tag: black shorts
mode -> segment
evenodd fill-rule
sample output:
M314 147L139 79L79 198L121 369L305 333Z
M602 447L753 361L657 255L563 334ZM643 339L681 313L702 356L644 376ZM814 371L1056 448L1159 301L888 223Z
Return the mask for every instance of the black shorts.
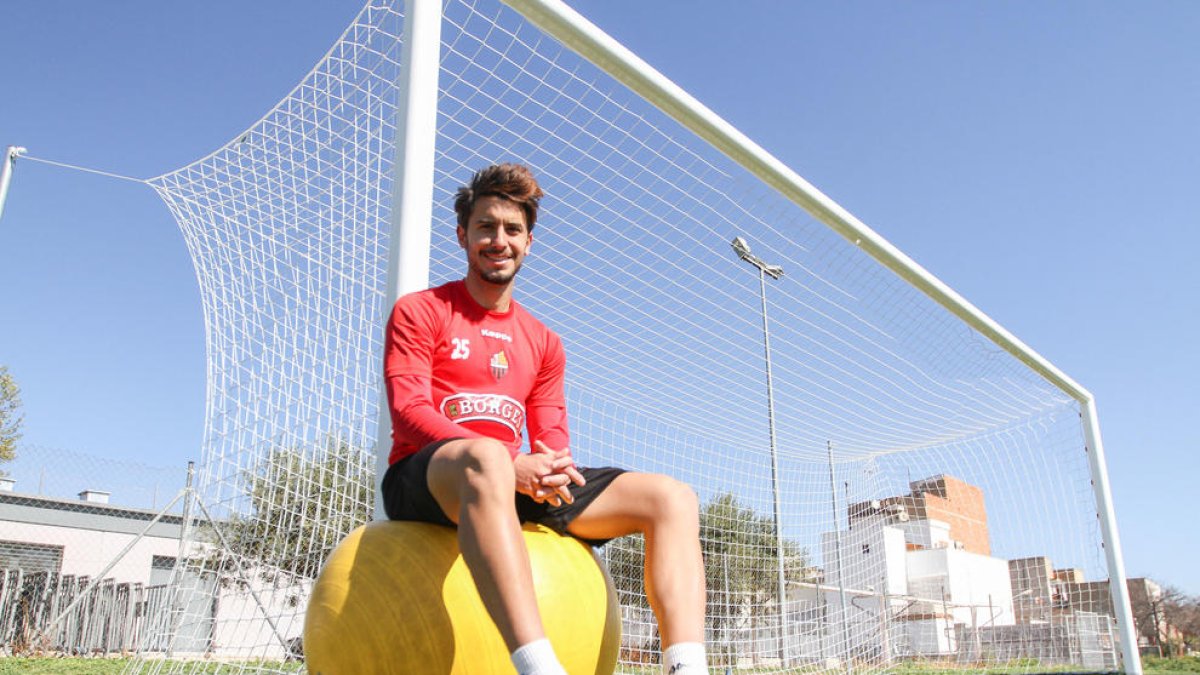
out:
M391 465L383 477L382 488L386 513L390 520L421 521L454 527L455 523L445 514L429 490L426 478L430 459L441 446L453 439L433 443ZM625 470L611 467L593 468L576 467L585 478L585 486L570 485L569 489L574 499L573 503L554 506L547 502L540 503L523 494L516 494L516 511L520 521L541 524L561 534L568 534L567 527L581 513ZM580 540L592 546L601 546L610 540Z

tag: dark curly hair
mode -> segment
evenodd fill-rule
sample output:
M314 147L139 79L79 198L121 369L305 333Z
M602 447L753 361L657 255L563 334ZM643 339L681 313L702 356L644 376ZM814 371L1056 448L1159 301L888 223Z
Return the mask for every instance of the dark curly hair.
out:
M454 205L459 226L466 229L471 214L478 199L485 196L496 196L515 203L521 207L526 217L527 228L531 233L537 218L539 201L543 193L530 169L524 165L509 163L503 163L489 166L476 172L468 185L460 188L457 192Z

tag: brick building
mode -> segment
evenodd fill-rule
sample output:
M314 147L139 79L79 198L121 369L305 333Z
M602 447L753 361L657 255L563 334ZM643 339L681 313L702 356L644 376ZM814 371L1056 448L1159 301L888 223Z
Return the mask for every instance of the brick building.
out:
M1162 656L1165 644L1181 640L1183 636L1179 630L1168 622L1162 611L1163 592L1160 586L1148 578L1128 578L1126 582L1139 645L1143 652ZM1059 580L1057 583L1063 606L1067 608L1109 614L1113 614L1110 583L1106 580L1089 582L1081 579Z
M904 512L908 519L924 521L935 520L949 524L951 540L959 543L964 550L986 556L991 556L986 510L983 492L980 488L948 475L942 474L910 483L910 494L853 504L848 508L852 527L855 520L871 517L881 512Z
M1054 569L1049 559L1043 556L1009 560L1009 571L1013 594L1014 611L1018 624L1048 624L1057 617L1068 616L1078 612L1092 613L1110 617L1116 614L1112 605L1111 588L1108 580L1088 581L1080 568ZM1179 631L1167 622L1161 611L1162 590L1154 581L1144 578L1129 578L1126 583L1139 644L1144 652L1159 654L1163 645L1181 637Z

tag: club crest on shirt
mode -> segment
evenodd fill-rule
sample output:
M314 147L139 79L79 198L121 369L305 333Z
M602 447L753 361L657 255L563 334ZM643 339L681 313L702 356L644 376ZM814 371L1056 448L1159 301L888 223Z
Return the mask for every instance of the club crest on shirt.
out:
M498 380L502 378L509 371L509 364L505 353L503 350L491 356L490 363L490 369L493 376Z
M443 414L456 424L471 421L488 421L500 424L508 428L513 434L513 439L519 439L524 422L525 409L523 405L511 397L495 394L456 393L443 399L440 406Z

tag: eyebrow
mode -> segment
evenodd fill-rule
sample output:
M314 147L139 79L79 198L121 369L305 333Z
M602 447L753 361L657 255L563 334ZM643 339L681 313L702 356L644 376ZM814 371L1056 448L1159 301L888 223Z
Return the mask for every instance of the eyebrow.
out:
M523 228L527 227L523 220L524 219L512 219L512 220L496 218L488 215L484 215L476 219L475 222L481 225L502 223L506 226L511 225L516 225Z

